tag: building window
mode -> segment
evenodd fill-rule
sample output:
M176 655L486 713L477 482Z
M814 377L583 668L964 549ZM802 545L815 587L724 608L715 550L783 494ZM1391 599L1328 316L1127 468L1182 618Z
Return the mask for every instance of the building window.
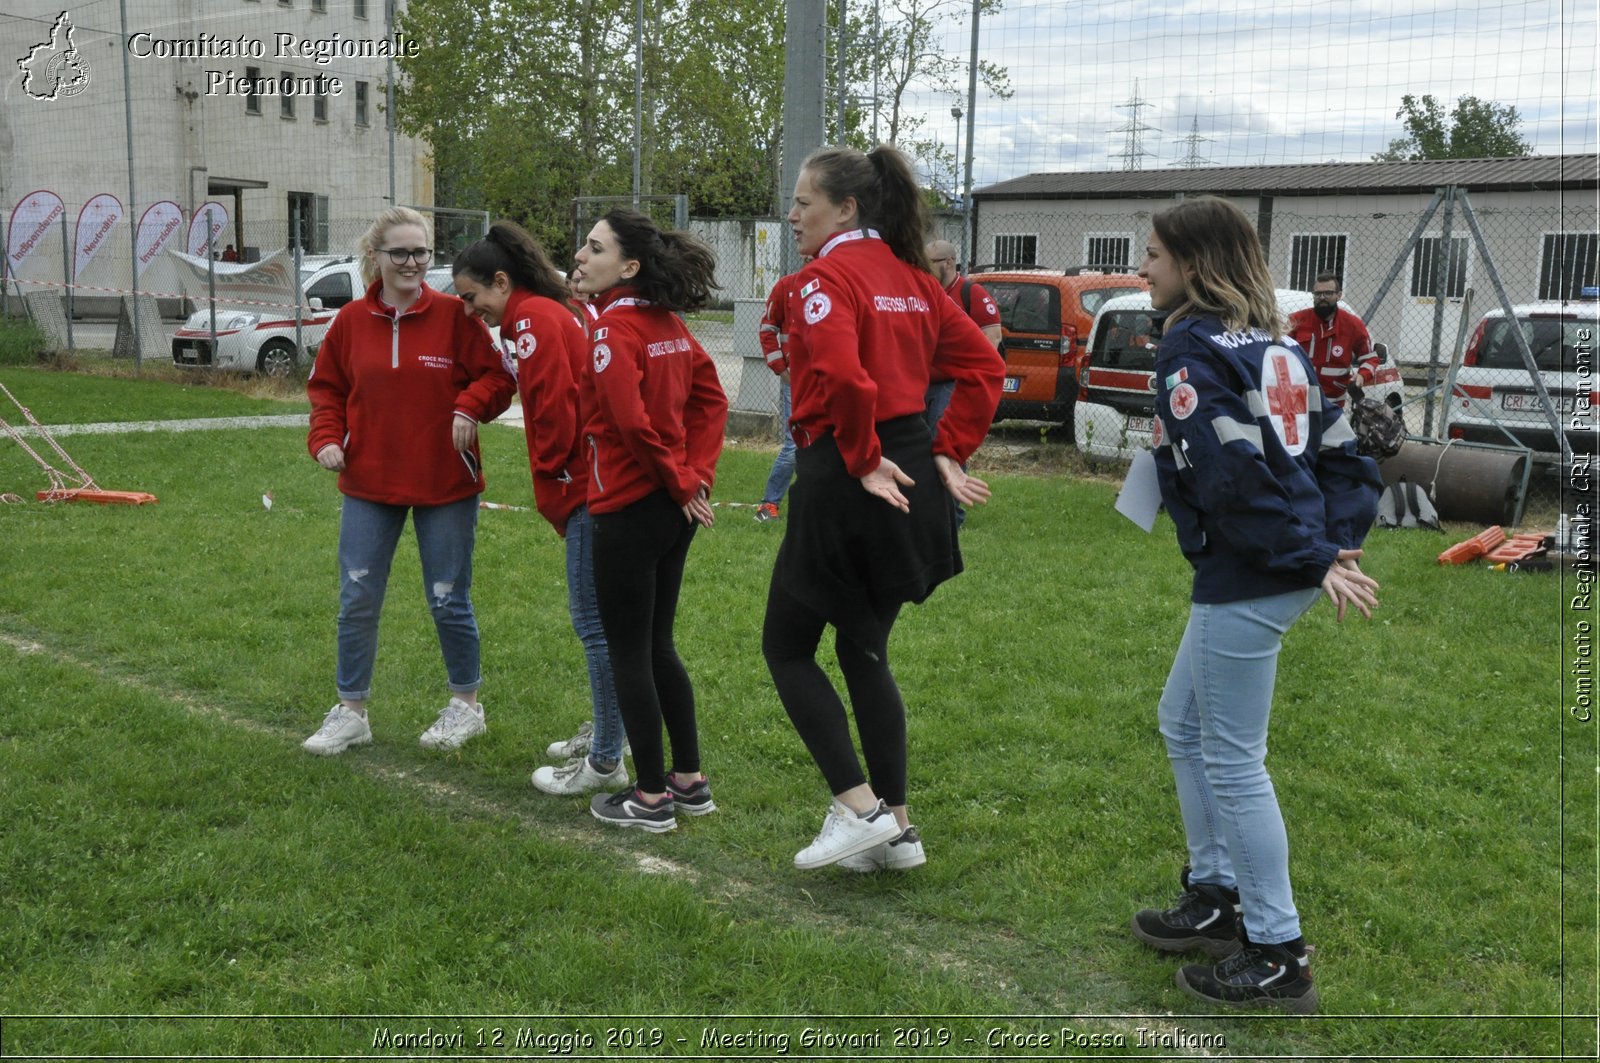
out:
M259 67L247 66L245 70L246 79L245 108L247 114L260 115L261 111L260 96L257 89L261 76L261 71Z
M353 13L355 18L366 20L368 17L367 5L366 0L353 0Z
M1321 272L1332 271L1343 277L1345 273L1347 236L1327 234L1297 234L1292 239L1289 287L1306 292L1313 288L1316 276Z
M1085 237L1085 265L1093 269L1099 269L1108 272L1127 272L1131 267L1132 234L1089 233Z
M1582 288L1597 285L1597 233L1571 233L1546 234L1543 238L1538 298L1542 300L1572 300L1580 298Z
M288 192L288 223L292 241L297 239L303 254L327 254L329 246L330 226L328 197L302 192Z
M327 10L327 0L312 0L311 7L313 12L326 14Z
M369 125L369 83L358 80L355 84L355 115L356 125L365 127Z
M295 119L295 98L292 94L295 88L295 82L292 74L288 72L282 72L279 81L280 103L280 116L285 119Z
M323 123L328 122L328 95L325 83L321 83L321 87L318 88L313 97L313 117L316 122Z
M1007 265L1034 265L1037 261L1037 235L995 235L994 240L994 259L996 264Z
M1443 261L1442 237L1434 236L1420 238L1414 247L1410 291L1411 297L1432 298L1440 294L1434 282L1433 273L1437 259L1446 298L1464 298L1467 280L1467 268L1470 251L1467 237L1452 237L1447 261Z

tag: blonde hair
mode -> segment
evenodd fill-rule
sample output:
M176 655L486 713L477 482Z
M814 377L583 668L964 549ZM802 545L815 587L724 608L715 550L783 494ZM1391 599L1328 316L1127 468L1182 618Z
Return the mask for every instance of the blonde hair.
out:
M1269 332L1275 341L1282 339L1285 322L1278 308L1273 281L1257 234L1245 214L1234 204L1216 196L1190 198L1155 213L1151 223L1159 239L1184 273L1184 300L1167 315L1169 326L1187 316L1214 314L1229 331L1256 327Z
M358 249L361 255L361 273L364 281L369 287L378 276L375 255L389 230L397 225L416 225L425 232L425 242L431 246L433 235L428 219L421 213L409 207L393 206L385 210L377 216L358 242Z

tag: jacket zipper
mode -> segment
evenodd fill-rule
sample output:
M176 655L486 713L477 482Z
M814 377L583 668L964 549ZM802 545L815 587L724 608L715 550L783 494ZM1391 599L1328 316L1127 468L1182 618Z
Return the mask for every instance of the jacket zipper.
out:
M604 487L600 477L598 450L593 434L585 436L591 453L593 476L593 481L597 489L603 493Z
M399 329L400 315L396 314L392 319L392 352L391 369L397 369L399 365Z

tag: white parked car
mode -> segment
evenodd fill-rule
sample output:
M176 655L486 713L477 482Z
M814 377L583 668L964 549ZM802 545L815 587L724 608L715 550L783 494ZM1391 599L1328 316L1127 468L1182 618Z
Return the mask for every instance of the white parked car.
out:
M1154 410L1154 367L1158 331L1152 323L1156 315L1146 291L1109 298L1098 310L1091 330L1084 381L1074 432L1077 449L1091 457L1127 459L1151 445ZM1398 408L1403 400L1402 376L1383 343L1374 344L1381 358L1376 383L1365 389L1366 395ZM1279 308L1285 317L1314 303L1310 292L1280 288L1276 293ZM1340 307L1353 312L1345 303Z
M230 269L216 268L214 280L218 293L213 344L213 312L208 304L190 315L171 341L174 366L250 371L270 376L286 376L311 359L338 310L364 291L359 262L353 258L311 257L303 260L298 284L303 292L297 337L294 299L286 279L292 267L287 259L275 255L263 264L224 264Z
M1537 302L1513 306L1514 318L1508 319L1503 309L1489 311L1476 327L1456 373L1442 417L1443 431L1450 438L1493 444L1526 446L1548 461L1558 458L1559 445L1516 340L1517 330L1526 338L1540 376L1574 455L1595 454L1594 412L1597 397L1594 368L1595 335L1600 331L1600 289L1586 288L1582 300Z

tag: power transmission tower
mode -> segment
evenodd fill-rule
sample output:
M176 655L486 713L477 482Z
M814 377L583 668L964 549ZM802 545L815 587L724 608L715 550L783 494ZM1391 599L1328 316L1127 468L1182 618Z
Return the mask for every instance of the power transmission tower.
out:
M1200 143L1212 142L1212 138L1201 137L1198 133L1198 119L1196 115L1192 121L1190 134L1179 141L1187 147L1177 164L1179 168L1193 169L1208 164L1212 161L1200 155L1198 149Z
M1143 133L1156 131L1155 127L1143 124L1139 114L1140 110L1153 105L1140 98L1138 84L1136 79L1132 98L1118 108L1129 112L1129 122L1108 132L1125 134L1124 149L1121 153L1109 153L1109 157L1123 159L1122 170L1139 170L1143 168L1142 159L1154 154L1143 149Z

